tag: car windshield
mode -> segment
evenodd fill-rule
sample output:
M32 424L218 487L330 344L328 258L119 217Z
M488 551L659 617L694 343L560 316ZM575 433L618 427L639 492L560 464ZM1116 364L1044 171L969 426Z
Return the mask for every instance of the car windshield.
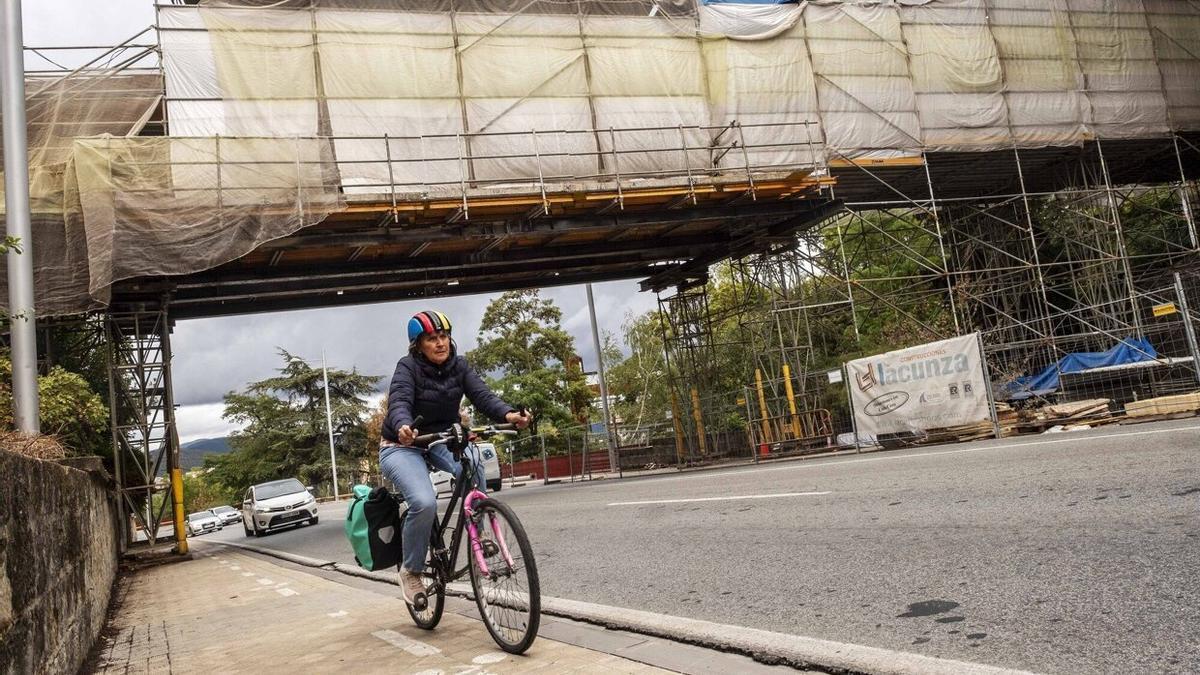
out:
M305 486L295 479L289 480L257 486L254 489L256 498L262 500L306 491Z
M213 513L218 514L230 512L235 512L235 509L229 506L219 506L212 509Z
M188 520L197 520L205 518L209 518L213 517L213 513L209 511L203 511L199 512L193 513L188 516Z

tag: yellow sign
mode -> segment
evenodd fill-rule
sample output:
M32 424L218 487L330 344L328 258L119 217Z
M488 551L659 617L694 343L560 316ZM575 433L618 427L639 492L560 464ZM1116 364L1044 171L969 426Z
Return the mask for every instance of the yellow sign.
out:
M1177 311L1176 305L1172 302L1169 302L1161 304L1155 305L1152 308L1153 316L1158 317L1165 316L1176 313Z

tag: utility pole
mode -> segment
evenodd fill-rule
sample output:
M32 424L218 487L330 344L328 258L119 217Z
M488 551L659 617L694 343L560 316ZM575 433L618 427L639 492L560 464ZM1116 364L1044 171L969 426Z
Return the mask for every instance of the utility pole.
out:
M593 297L592 284L588 283L586 289L593 340L597 355L599 380L601 398L605 424L609 459L609 472L620 470L617 464L617 456L615 440L611 423L605 373L604 363L601 344L599 336Z
M1190 353L1193 359L1191 366L1195 377L1200 383L1200 346L1197 342L1197 338L1188 304L1184 286L1179 273L1175 272L1173 276L1175 289L1183 319L1183 323Z
M23 58L23 36L20 0L0 0L0 44L0 116L3 120L3 137L7 222L7 234L19 240L21 254L11 249L7 253L13 385L14 420L17 430L26 433L39 433L39 398L36 368L37 361L36 320L34 301L31 224Z
M333 493L335 502L340 500L340 496L338 490L338 484L335 452L330 399L329 390L329 382L326 363L325 350L322 348L322 367L325 398L325 404L327 419L327 427L332 470L333 486Z

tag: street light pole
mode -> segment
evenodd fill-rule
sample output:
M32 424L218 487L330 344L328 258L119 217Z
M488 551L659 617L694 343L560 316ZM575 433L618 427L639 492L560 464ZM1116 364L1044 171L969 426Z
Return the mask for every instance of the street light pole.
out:
M21 0L0 0L0 82L0 116L3 120L3 147L7 209L7 234L19 240L22 253L12 249L7 252L14 420L17 430L26 433L37 433L39 429L39 394L37 386L37 354L33 272L33 262L26 125Z
M329 394L329 382L325 354L325 350L322 348L322 364L328 436L331 461L333 484L333 492L336 502L340 499L338 488L336 461L334 446L334 440L330 399Z
M611 422L603 356L596 318L592 288L592 284L588 283L586 289L593 340L597 355L600 392L605 423L609 461L609 471L619 470L617 463L616 445Z

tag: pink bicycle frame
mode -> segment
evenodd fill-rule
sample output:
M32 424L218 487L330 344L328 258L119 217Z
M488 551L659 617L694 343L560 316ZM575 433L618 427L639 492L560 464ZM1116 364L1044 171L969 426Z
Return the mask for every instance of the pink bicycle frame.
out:
M488 498L486 494L477 489L473 489L464 499L463 508L467 518L467 527L471 549L481 574L488 575L489 569L485 560L482 543L480 542L478 529L473 519L474 513L474 506L477 501ZM515 565L502 533L497 525L497 520L494 514L489 514L490 524L495 540L505 561L511 570Z

